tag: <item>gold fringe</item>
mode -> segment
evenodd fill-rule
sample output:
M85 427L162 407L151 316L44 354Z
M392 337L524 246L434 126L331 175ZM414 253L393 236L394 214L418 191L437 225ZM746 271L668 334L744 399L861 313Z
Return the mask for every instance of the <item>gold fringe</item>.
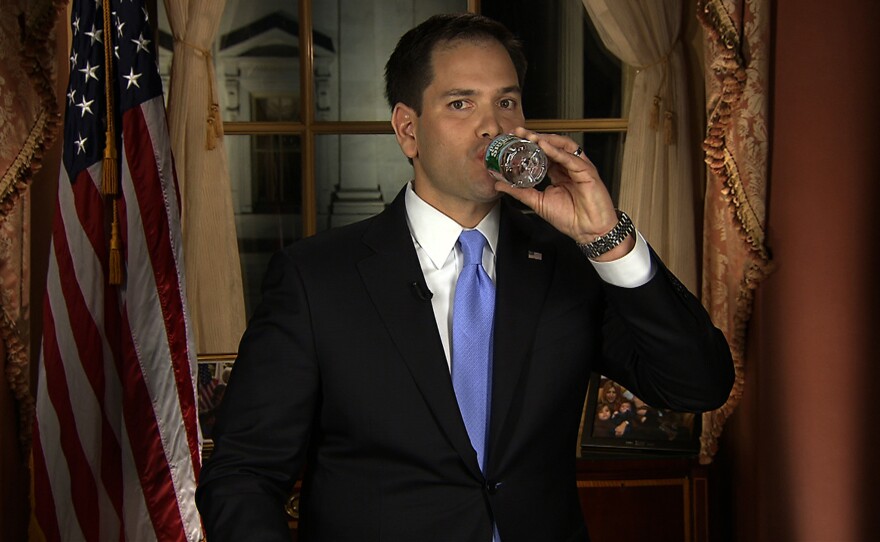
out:
M109 285L121 285L124 278L123 274L122 255L122 244L119 229L118 200L113 200L113 218L111 226L109 269Z
M45 68L53 62L49 49L50 44L54 44L54 36L51 30L67 5L67 0L50 0L45 2L27 2L27 20L20 16L21 34L11 39L19 52L22 72L28 77L33 88L40 100L40 110L27 138L15 159L0 179L0 220L4 220L15 206L36 173L42 168L44 151L53 144L60 130L61 116L55 94L55 70ZM0 318L0 336L6 348L6 380L13 394L18 420L17 434L23 457L27 457L31 448L34 413L34 400L31 391L30 357L22 334L4 306Z
M25 343L24 337L14 319L10 317L6 310L1 310L0 315L0 338L6 351L5 377L18 405L19 433L19 445L23 456L27 456L31 445L32 427L35 408L34 399L30 391L30 365L28 355L28 349Z
M697 17L716 53L710 64L721 84L721 96L708 116L706 136L703 143L704 159L712 174L722 182L720 194L730 205L733 216L732 221L749 253L750 260L737 290L733 314L729 322L730 329L728 339L734 362L735 382L727 402L719 409L703 414L703 427L699 460L701 464L710 464L718 448L718 441L724 424L741 400L744 384L746 337L746 328L751 316L755 290L759 283L774 269L770 255L764 244L764 233L762 224L755 212L749 205L735 160L727 148L727 136L732 120L732 111L744 92L747 75L744 67L745 63L740 53L741 47L739 32L722 0L697 0Z

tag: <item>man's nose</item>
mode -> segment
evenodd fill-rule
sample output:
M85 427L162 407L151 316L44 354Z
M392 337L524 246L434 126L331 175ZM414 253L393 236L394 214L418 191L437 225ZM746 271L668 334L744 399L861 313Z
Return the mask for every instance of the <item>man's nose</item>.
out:
M478 136L480 137L492 139L504 132L498 113L494 111L489 111L482 115L478 128Z

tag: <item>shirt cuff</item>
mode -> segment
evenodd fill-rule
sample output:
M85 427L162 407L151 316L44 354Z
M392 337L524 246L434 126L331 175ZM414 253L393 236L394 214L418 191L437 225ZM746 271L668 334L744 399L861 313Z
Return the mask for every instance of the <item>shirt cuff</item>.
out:
M590 261L602 280L612 285L625 288L633 288L644 285L653 278L655 271L651 261L650 251L647 243L640 233L636 232L636 243L634 248L626 255L616 260L605 262Z

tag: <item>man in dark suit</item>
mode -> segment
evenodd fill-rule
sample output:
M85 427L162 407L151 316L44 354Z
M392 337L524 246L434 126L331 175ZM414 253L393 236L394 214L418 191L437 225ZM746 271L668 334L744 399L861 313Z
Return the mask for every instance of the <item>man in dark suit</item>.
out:
M576 490L574 445L590 370L600 371L655 406L693 411L716 408L727 399L734 373L727 344L698 302L669 272L616 210L593 165L570 138L526 132L520 98L525 62L517 43L503 26L474 14L433 17L402 37L386 68L387 91L397 142L414 167L414 178L384 212L372 219L302 240L274 256L265 278L262 302L248 325L214 431L215 451L202 472L197 498L210 540L289 540L283 504L302 473L300 540L446 542L584 541L588 539ZM477 444L464 419L451 373L456 372L455 289L463 258L458 234L475 228L486 241L481 263L495 293L484 443ZM481 160L490 139L508 131L538 143L550 160L552 185L542 191L514 188L489 176ZM501 199L503 192L534 210L526 215Z

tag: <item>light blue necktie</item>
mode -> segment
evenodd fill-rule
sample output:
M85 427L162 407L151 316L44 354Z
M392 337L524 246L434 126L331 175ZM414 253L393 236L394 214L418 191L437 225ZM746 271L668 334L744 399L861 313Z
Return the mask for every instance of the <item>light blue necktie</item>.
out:
M481 470L485 469L485 447L491 397L491 370L495 299L495 287L482 265L482 256L487 240L478 230L468 230L461 233L459 243L464 256L464 264L456 285L453 308L452 357L452 380L458 404Z

